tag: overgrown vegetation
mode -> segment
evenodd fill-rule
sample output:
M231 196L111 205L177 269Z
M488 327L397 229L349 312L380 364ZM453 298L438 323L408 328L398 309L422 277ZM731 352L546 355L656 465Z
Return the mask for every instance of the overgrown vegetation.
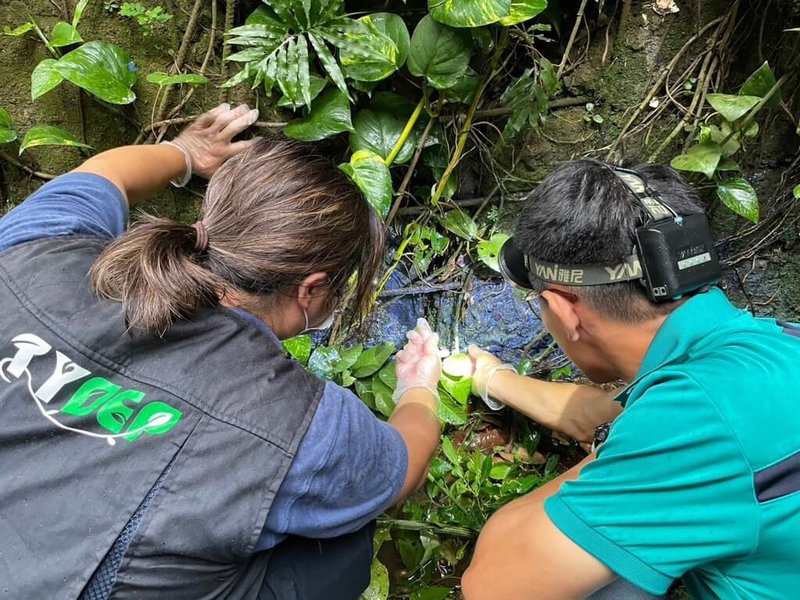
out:
M793 206L800 193L798 156L790 157L771 198L759 198L754 184L754 150L776 122L799 132L797 98L800 36L793 28L774 36L790 49L737 63L736 47L756 40L756 56L762 51L768 2L761 13L737 0L719 14L696 24L670 56L663 56L626 106L614 103L595 90L580 69L610 71L631 58L631 3L524 0L387 2L385 12L363 12L358 3L341 0L181 1L173 14L158 2L67 1L61 19L2 22L4 38L48 54L30 68L30 102L41 104L47 98L77 96L76 111L87 101L139 131L137 143L157 141L221 99L246 98L275 118L257 125L301 140L322 142L385 220L392 243L375 301L389 292L399 271L412 287L404 294L446 292L456 296L450 346L458 348L458 329L475 273L490 275L507 232L505 201L537 179L519 168L540 141L558 149L560 159L587 154L617 160L624 148L636 148L633 159L670 160L741 218L727 243L753 240L752 247L731 256L731 262L753 258L799 222ZM519 417L488 413L470 394L470 381L454 367L455 357L440 385L443 444L424 489L381 520L369 599L395 597L430 600L452 597L473 542L487 517L501 505L545 482L581 450L553 443L548 433ZM307 335L286 342L286 350L316 374L350 388L382 418L391 414L394 382L393 344L355 345L337 323L327 344L315 347ZM58 115L32 124L23 110L0 109L0 159L35 180L53 177L38 166L42 146L62 146L89 153L86 131L93 126L81 117L81 131L54 127ZM185 28L180 46L146 69L136 64L143 50L112 38L92 39L81 25L85 15L131 30L143 46L173 28ZM528 344L519 371L557 379L574 377L571 367L551 360L555 355L543 333ZM666 43L673 16L658 16L649 5L641 7L640 21L661 19ZM554 137L548 126L564 121L576 139Z

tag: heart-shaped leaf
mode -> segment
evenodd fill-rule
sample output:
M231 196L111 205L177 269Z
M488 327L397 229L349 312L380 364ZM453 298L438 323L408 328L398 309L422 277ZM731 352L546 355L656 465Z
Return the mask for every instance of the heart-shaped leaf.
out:
M742 177L731 179L721 182L718 186L716 192L723 204L735 213L755 223L759 222L759 200L756 192L750 183Z
M702 143L694 146L685 154L679 155L673 158L670 164L675 169L692 172L697 172L705 174L708 178L712 178L720 161L722 154L722 150L718 143Z
M764 62L744 83L739 93L743 96L755 96L761 98L767 95L776 83L775 75L769 66L768 62ZM767 107L774 107L780 104L781 98L780 89L769 99L765 105Z
M361 21L369 20L374 26L377 31L391 39L394 43L397 49L395 63L398 69L405 64L409 53L410 45L410 37L407 26L402 18L398 14L385 13L374 13L362 18Z
M500 24L506 26L514 25L528 20L538 15L547 8L547 0L512 0L509 15L500 19Z
M355 116L353 124L354 129L350 136L350 146L354 151L363 150L369 150L386 159L400 138L408 119L414 111L415 105L411 102L395 94L388 92L382 92L375 95L374 99L369 108L362 110ZM394 160L394 164L403 164L411 159L420 134L418 126L414 132L410 135Z
M335 373L335 365L340 359L339 353L336 349L324 346L318 346L311 355L308 362L308 369L320 378L328 380L332 379Z
M291 356L303 365L307 364L311 354L312 346L312 340L310 335L297 335L282 342L284 350Z
M208 83L209 79L203 75L195 74L181 74L171 75L164 72L155 72L147 75L146 79L148 82L156 84L162 87L179 84L201 85Z
M425 77L432 86L438 89L445 89L455 86L467 70L472 52L472 41L468 32L452 28L437 22L428 14L422 19L413 32L408 59L408 70L415 76Z
M27 133L21 145L19 154L22 154L26 149L39 146L63 146L89 148L90 146L81 142L72 134L57 127L45 125L38 125L31 128Z
M452 27L469 28L482 26L497 22L503 18L510 16L511 0L428 0L428 8L433 18L437 21Z
M32 100L35 100L59 85L64 80L63 76L53 67L58 62L54 59L43 59L35 68L32 74L31 81L31 92Z
M496 233L488 240L483 240L478 243L478 256L481 261L493 270L499 272L498 257L503 244L509 239L509 235L502 233Z
M760 101L759 97L753 96L722 94L709 94L707 97L709 104L727 121L732 122L742 117Z
M359 150L352 155L350 162L340 165L340 169L346 173L359 187L369 203L384 220L391 207L393 192L391 174L383 159L378 155L369 150Z
M4 109L0 107L0 144L5 144L10 143L16 140L18 136L15 130L13 130L11 118L8 112Z
M350 106L348 99L339 89L330 89L312 103L310 113L304 118L290 122L284 129L286 136L305 141L318 141L346 131L352 131L353 127L351 119Z
M399 59L398 47L392 39L379 31L369 15L357 21L350 22L345 29L334 34L328 33L325 38L340 49L339 59L346 76L354 80L370 82L379 81L384 79L396 71L402 64Z
M65 22L57 22L52 30L50 41L51 45L57 48L72 45L83 42L82 38L74 26Z
M389 576L387 567L380 562L376 556L373 561L370 573L371 573L369 586L364 591L359 600L387 600L389 592Z
M101 41L91 41L64 55L52 67L66 79L102 100L114 104L131 104L137 97L131 89L136 80L136 69L128 53L115 45Z

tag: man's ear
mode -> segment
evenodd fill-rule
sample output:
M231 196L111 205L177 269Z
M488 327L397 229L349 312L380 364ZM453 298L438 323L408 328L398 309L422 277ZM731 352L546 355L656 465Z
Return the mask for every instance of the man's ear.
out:
M297 298L299 305L304 309L308 311L315 299L324 298L325 294L330 283L330 279L327 273L323 272L316 272L306 277L297 287Z
M574 342L578 341L579 335L580 318L576 310L575 304L577 300L572 294L562 293L557 290L549 289L542 292L541 296L546 300L549 311L553 314L561 325L568 340Z

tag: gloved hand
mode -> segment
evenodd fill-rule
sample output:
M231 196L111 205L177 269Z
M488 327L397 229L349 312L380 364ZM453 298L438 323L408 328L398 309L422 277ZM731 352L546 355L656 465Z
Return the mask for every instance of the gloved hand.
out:
M439 336L433 332L425 319L419 318L416 329L409 331L407 335L408 343L396 356L396 365L397 387L393 396L396 402L407 390L416 388L427 389L438 399L437 387L442 373L440 353L438 346Z
M472 378L472 392L483 399L484 403L490 408L494 410L498 410L502 408L503 404L491 398L488 393L488 388L489 382L496 372L502 370L517 371L512 365L503 362L493 355L475 346L468 346L468 352L471 360L472 368L471 376Z
M257 121L259 114L258 108L251 110L245 103L233 109L226 102L200 116L195 122L184 130L170 143L182 149L191 159L190 166L194 174L209 179L225 161L256 143L257 138L235 142L231 140Z

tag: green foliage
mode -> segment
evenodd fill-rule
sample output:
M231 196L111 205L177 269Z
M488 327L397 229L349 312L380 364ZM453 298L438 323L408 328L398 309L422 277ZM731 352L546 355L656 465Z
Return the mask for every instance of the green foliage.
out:
M386 78L402 66L408 46L408 33L403 22L385 13L354 19L343 15L344 5L343 0L307 0L301 4L287 0L264 0L264 4L251 14L245 25L227 32L227 43L245 48L227 58L231 61L242 63L242 71L225 84L229 86L252 80L253 88L263 84L269 94L276 86L293 107L310 106L312 98L312 77L325 81L318 71L322 71L347 98L352 97L345 79L363 82L379 81ZM317 61L310 61L310 49L316 55ZM338 58L333 54L338 50Z
M461 210L453 210L446 213L441 220L441 225L450 232L467 241L474 240L478 235L478 226L472 218Z
M543 58L538 61L535 68L528 69L507 88L501 97L501 102L513 111L507 123L503 133L504 138L509 139L520 133L524 127L528 126L534 131L538 130L547 115L549 100L558 90L559 86L554 67L550 62Z
M101 41L91 41L65 55L51 65L53 70L67 80L100 99L113 104L130 104L137 98L132 88L137 78L136 69L128 53L115 45Z
M148 8L141 3L137 2L123 2L119 8L119 14L124 17L127 17L136 21L143 35L148 36L152 34L167 23L172 20L173 15L167 12L160 6ZM109 10L108 3L105 8Z
M800 184L798 184L793 190L793 198L798 199L800 199Z
M354 120L352 133L350 135L350 146L353 151L368 150L376 154L386 161L403 134L404 129L415 108L414 103L396 94L389 92L378 92L369 107L358 112ZM405 164L411 159L420 136L422 128L418 120L410 135L406 137L392 164Z
M19 153L21 154L29 148L40 146L62 146L87 148L91 147L81 142L73 135L57 127L45 125L36 125L27 132L21 145Z
M9 113L4 109L0 107L0 144L7 144L15 141L18 136L17 132L13 129L13 124Z
M759 221L759 201L756 192L750 183L742 177L729 178L722 176L723 172L740 170L738 164L731 159L745 144L747 139L756 137L759 125L753 120L757 111L764 107L775 106L780 100L780 90L773 94L777 81L766 61L744 83L738 95L728 94L708 94L707 99L719 118L716 123L707 122L701 126L696 145L692 146L686 153L673 157L671 167L684 171L701 173L716 183L716 193L725 206L737 214L755 223ZM762 100L771 94L768 100Z

